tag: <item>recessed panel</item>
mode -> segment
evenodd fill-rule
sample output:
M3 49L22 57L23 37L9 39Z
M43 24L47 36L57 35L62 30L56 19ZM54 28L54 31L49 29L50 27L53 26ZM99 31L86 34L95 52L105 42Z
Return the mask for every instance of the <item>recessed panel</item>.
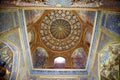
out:
M31 66L35 69L60 69L86 69L89 52L90 45L91 43L92 31L95 20L96 11L78 10L25 10L25 17L26 19L28 32L28 36L32 35L34 33L29 33L29 31L34 31L35 37L34 35L35 40L32 40L31 38L33 37L30 37L30 45L32 63ZM54 60L58 57L62 57L65 59L65 63L61 64L56 63L55 65ZM45 55L47 52L47 56L41 56L39 56L43 54ZM35 20L35 19L37 15L37 20ZM44 51L40 50L43 49ZM39 47L39 51L38 49ZM62 68L61 66L62 65Z

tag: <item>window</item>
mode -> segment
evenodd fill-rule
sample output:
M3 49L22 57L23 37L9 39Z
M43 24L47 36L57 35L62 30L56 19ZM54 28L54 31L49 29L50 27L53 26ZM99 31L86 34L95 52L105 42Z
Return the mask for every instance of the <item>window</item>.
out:
M54 59L54 68L65 68L65 58L62 57L58 57Z

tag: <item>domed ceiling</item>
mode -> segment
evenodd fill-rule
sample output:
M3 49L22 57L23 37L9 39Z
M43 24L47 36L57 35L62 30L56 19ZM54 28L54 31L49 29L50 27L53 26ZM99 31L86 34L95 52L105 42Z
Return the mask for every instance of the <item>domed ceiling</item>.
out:
M95 13L91 11L85 11L67 10L47 10L43 11L37 10L27 10L29 11L25 11L26 19L27 22L32 22L27 24L28 34L29 41L31 50L31 56L38 55L43 55L47 53L48 56L44 56L44 60L45 61L40 61L43 60L38 58L36 61L34 56L33 65L34 64L37 64L37 63L35 63L34 62L39 61L42 67L38 66L32 66L35 68L54 68L54 59L58 57L62 57L65 58L65 68L78 68L85 69L88 54L91 40L92 30L93 25L94 21ZM34 16L38 15L39 13L39 20L37 17L37 21L33 20L35 19ZM37 54L36 51L38 47L42 47L41 48L40 50ZM77 56L73 58L72 56L75 56L77 54L81 54L81 55L77 57ZM76 49L80 49L83 51L81 52L80 52ZM46 53L44 53L41 49L44 49ZM90 15L90 17L87 15L92 14L92 18ZM32 18L27 18L30 16L32 16ZM86 55L86 58L83 56ZM74 51L78 51L79 52L76 52ZM72 54L74 53L74 55ZM34 21L31 21L32 20Z
M58 51L62 51L69 50L69 49L74 47L80 40L81 28L81 23L78 16L75 15L72 11L64 10L57 10L53 11L50 11L49 13L42 17L42 19L40 23L40 35L41 39L45 46L52 50Z

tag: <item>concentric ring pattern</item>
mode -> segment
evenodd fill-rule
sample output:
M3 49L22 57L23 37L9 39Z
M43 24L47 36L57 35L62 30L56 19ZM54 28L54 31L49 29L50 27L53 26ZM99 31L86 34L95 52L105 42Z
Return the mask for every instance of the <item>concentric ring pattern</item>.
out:
M67 10L55 10L47 12L47 14L43 16L40 22L40 36L41 40L47 48L48 48L55 51L62 51L69 50L69 49L74 47L79 41L80 40L81 28L81 24L79 20L78 16L71 11Z
M57 20L53 21L50 27L50 31L54 38L55 37L57 39L64 39L64 38L68 37L71 31L71 26L68 21L67 21L63 19L55 19Z

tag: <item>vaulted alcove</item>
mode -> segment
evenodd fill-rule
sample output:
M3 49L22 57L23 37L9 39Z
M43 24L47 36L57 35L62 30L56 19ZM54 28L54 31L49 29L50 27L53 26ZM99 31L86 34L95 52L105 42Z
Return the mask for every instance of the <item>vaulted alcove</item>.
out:
M31 55L32 55L36 54L32 51L35 51L36 48L39 44L39 46L44 48L48 54L49 55L49 59L48 57L47 60L45 64L46 66L42 68L54 68L54 58L57 56L62 56L66 58L66 63L65 67L66 69L71 68L73 68L72 58L71 56L74 51L78 48L80 47L84 49L84 54L86 55L86 59L85 63L87 63L87 58L89 54L88 54L91 42L92 32L93 26L95 19L94 20L96 12L94 11L76 10L39 10L35 9L37 10L25 10L25 14L26 24L28 30L28 34L29 42L31 50ZM39 18L35 21L33 20L31 20L39 14ZM83 69L85 69L86 64L84 64L84 68L83 67L79 67L77 68ZM37 64L37 62L34 63L34 59L36 59L35 57L33 60L33 64ZM32 16L32 19L29 19L29 16ZM84 19L83 17L82 15L84 15ZM84 63L83 61L82 63ZM91 15L88 15L89 14ZM29 22L31 23L28 23Z

